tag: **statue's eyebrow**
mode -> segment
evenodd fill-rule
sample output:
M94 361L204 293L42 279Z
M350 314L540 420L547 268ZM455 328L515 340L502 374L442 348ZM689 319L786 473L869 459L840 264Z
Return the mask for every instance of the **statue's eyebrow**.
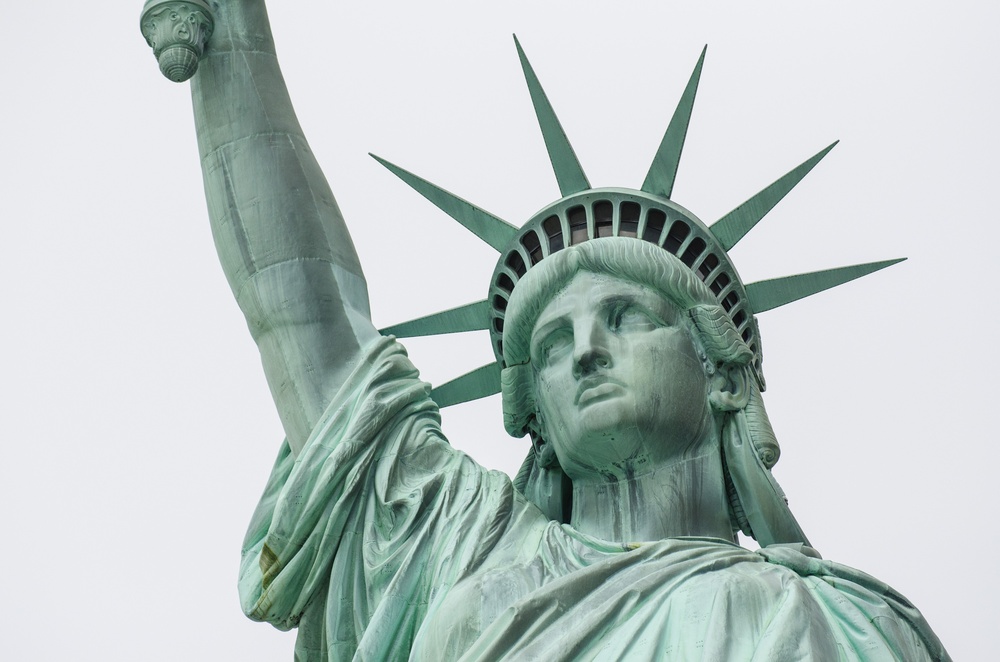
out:
M596 304L597 307L604 307L613 304L624 303L644 305L640 300L639 296L633 293L612 293L600 299Z
M620 304L636 305L660 316L664 307L661 297L649 292L628 292L624 293L612 293L598 300L595 305L596 308L604 308Z
M644 291L640 292L615 293L610 294L596 302L595 307L603 309L616 304L634 305L640 307L658 319L663 324L672 324L676 322L676 309L661 296L653 292Z

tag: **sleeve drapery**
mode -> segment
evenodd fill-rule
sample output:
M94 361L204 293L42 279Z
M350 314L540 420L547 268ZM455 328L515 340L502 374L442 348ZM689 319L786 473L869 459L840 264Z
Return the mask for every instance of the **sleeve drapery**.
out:
M504 530L511 511L513 492L509 479L501 473L486 471L464 454L451 448L441 432L438 411L401 346L389 337L375 342L330 406L296 459L284 443L246 535L240 574L240 592L243 609L251 618L267 621L281 629L300 628L296 651L299 658L351 658L356 650L362 659L404 659L435 595L475 569Z

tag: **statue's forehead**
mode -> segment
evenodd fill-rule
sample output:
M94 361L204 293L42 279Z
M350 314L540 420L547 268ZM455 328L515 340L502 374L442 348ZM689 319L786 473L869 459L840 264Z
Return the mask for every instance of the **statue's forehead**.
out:
M657 307L665 307L675 311L677 305L666 295L649 285L615 275L592 271L579 271L571 276L567 282L553 291L546 299L535 326L553 317L571 312L594 311L611 302L632 300Z

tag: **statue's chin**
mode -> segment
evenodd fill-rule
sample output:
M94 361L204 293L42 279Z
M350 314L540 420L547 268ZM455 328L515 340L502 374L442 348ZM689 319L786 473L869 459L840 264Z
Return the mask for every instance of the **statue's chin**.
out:
M562 469L573 481L586 483L633 480L651 474L664 471L711 453L712 448L718 448L718 443L713 444L711 439L704 439L700 442L682 441L667 442L663 436L653 437L639 434L631 435L618 433L614 435L597 435L586 440L581 440L569 451L557 456Z

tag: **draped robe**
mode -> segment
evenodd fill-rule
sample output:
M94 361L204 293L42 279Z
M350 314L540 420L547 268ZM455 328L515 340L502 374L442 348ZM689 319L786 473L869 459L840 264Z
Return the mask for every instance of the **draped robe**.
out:
M283 445L244 542L240 579L241 601L246 614L282 629L298 628L296 660L309 660L733 660L935 660L950 659L917 610L885 584L857 570L802 554L793 547L777 546L754 552L717 538L676 538L638 544L597 540L546 517L514 489L507 475L485 469L449 445L441 431L438 410L399 343L383 337L371 346L320 421L297 458Z

